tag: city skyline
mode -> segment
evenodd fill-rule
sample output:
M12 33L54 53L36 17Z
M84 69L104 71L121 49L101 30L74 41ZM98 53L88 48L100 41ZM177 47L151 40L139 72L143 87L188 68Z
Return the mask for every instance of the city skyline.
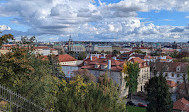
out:
M0 0L0 31L4 33L10 33L14 35L16 39L20 39L21 36L31 36L35 35L39 41L67 41L71 33L73 40L78 41L135 41L156 42L171 42L175 41L180 42L187 42L189 39L189 2L186 0L162 0L158 1L154 0L90 0L80 0L79 2L76 0L27 0L28 1L20 0Z

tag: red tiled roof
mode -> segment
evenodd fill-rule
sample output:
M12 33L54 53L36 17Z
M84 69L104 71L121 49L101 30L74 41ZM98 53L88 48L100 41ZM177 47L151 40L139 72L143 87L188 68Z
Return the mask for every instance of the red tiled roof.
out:
M91 61L90 59L84 60L84 61L81 65L80 64L81 68L86 69L101 70L104 70L100 68L102 67L100 66L107 66L108 64L108 60L111 60L111 70L114 71L121 71L122 69L122 67L120 66L122 66L124 62L117 60L115 60L111 58L98 58L100 59L93 60ZM97 68L95 68L95 65L99 65L99 67Z
M172 57L168 56L166 56L166 59L174 59Z
M134 47L131 49L150 49L152 48L146 47Z
M34 47L34 49L50 49L46 46L37 46L39 47Z
M154 57L149 55L147 55L143 58L146 59L154 59Z
M151 62L150 64L151 68L154 68L155 67L157 71L160 71L166 67L167 69L166 68L165 72L176 72L183 73L187 73L187 71L188 63L182 62ZM179 65L181 67L180 72L178 71L176 71L176 69Z
M172 87L176 87L177 85L177 83L173 81L169 80L167 80L167 85L172 88Z
M145 61L138 57L134 57L129 61L140 63L140 64L145 62Z
M2 47L15 47L17 45L15 44L3 44Z
M49 61L48 56L41 56L41 59L44 60L48 61L48 59Z
M183 98L179 100L178 99L175 103L174 101L173 109L176 110L181 110L189 112L189 101Z
M177 50L174 49L162 49L162 52L173 52Z
M64 55L58 55L58 58L59 62L64 62L71 61L75 61L77 60L73 57L67 54L62 54Z

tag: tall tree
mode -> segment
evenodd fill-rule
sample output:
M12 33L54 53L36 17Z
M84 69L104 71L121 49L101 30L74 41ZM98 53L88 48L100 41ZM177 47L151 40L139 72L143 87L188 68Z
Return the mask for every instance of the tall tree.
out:
M138 84L138 78L140 70L139 65L140 64L136 63L126 62L128 63L124 63L122 72L125 74L127 74L127 76L125 78L126 83L126 87L130 88L129 89L129 97L131 101L132 99L132 94L136 93Z
M0 46L1 48L2 44L7 43L9 39L14 40L14 39L13 35L9 34L4 34L6 35L2 35L0 38ZM0 31L0 33L1 33L1 32Z
M171 94L169 93L169 89L167 85L165 77L164 77L161 75L157 77L156 76L150 79L148 84L147 84L145 88L147 92L147 101L149 102L147 108L147 112L170 112L172 111L173 103L171 99Z

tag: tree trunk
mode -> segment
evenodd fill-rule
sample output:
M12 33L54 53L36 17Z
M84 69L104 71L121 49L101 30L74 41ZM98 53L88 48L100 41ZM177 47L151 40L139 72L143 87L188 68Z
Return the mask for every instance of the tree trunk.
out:
M129 100L132 101L132 93L130 93L129 96Z

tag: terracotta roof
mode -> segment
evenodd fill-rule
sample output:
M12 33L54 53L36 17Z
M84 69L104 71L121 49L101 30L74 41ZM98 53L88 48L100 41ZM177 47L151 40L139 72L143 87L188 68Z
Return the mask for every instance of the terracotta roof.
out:
M177 50L173 49L162 49L162 52L175 52Z
M138 57L142 59L145 59L143 58L147 55L139 54L138 54L134 53L136 54L131 54L130 57Z
M183 73L187 73L187 71L188 63L180 62L152 62L151 61L150 66L153 70L155 66L155 70L160 71L165 69L165 71L166 72L172 72ZM178 71L176 71L176 69L179 65L180 67L180 72ZM164 68L168 68L166 69Z
M66 62L71 61L75 61L77 60L73 57L67 54L62 54L64 55L58 55L58 58L59 62Z
M169 80L167 80L167 85L172 88L172 87L176 87L177 85L177 83L173 81Z
M147 55L143 58L146 59L154 59L154 57L149 55Z
M176 110L180 110L189 112L189 101L183 98L179 100L178 99L175 103L174 101L173 109Z
M100 68L103 66L107 66L108 64L108 60L111 60L111 70L114 71L122 71L122 67L120 66L122 66L124 62L117 60L112 59L114 58L98 58L100 59L92 60L92 61L89 59L84 60L82 64L81 65L80 64L81 68L86 69L101 70L105 70ZM96 68L95 69L95 65L100 65Z
M134 47L131 49L150 49L152 48L146 47Z
M39 47L34 47L34 49L50 49L46 46L37 46Z
M136 62L141 64L141 63L145 62L145 61L138 57L134 57L129 61L134 62Z
M172 57L168 56L166 56L166 59L174 59Z
M17 45L15 44L3 44L2 47L15 47Z
M48 59L49 61L48 56L41 56L41 59L45 61L45 60L48 61Z

